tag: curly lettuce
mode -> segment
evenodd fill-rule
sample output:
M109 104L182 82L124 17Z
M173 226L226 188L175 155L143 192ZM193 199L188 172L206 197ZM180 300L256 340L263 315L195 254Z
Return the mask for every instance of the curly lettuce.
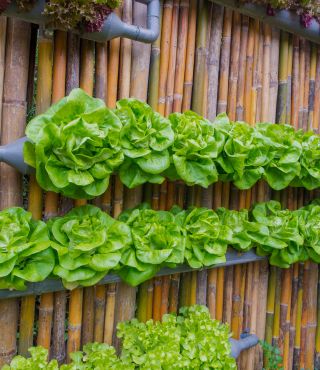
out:
M174 142L170 149L172 158L171 159L172 163L166 174L171 180L181 179L188 185L199 185L206 188L211 184L218 180L218 173L215 165L215 161L222 151L224 146L225 138L224 134L220 131L215 129L215 127L210 121L191 111L183 113L174 113L169 116L174 132Z
M18 207L13 207L0 212L0 289L11 289L22 290L26 289L26 282L40 282L47 278L51 273L55 264L55 258L54 253L50 246L51 244L47 226L44 222L33 220L30 212Z
M212 210L205 208L191 208L188 210L177 213L176 218L185 230L186 236L186 241L185 258L189 266L193 268L201 268L204 266L211 266L219 263L223 263L226 261L226 257L225 257L228 245L232 239L232 231L228 226L222 225L217 214ZM172 211L177 212L177 210Z
M288 210L282 210L280 202L274 201L271 201L263 203L257 204L253 207L252 212L253 221L254 220L269 228L269 235L261 244L257 244L257 251L258 255L265 256L270 255L270 264L283 268L288 268L292 264L299 261L304 261L308 257L304 248L304 239L299 230L299 219L297 214Z
M174 267L184 262L185 240L183 229L175 222L175 217L172 213L165 211L156 211L149 209L147 205L142 205L141 207L129 210L124 212L119 216L119 220L124 222L131 228L132 242L131 246L123 252L121 260L123 267L118 273L122 279L131 285L135 286L152 277L157 273L162 266Z
M53 274L62 279L64 286L68 289L73 289L79 286L89 286L94 285L100 281L109 271L118 267L122 256L123 251L131 242L131 237L130 230L127 225L114 219L97 207L90 205L75 208L64 216L50 220L48 225L52 236L52 247L56 250L58 257L58 262L54 269Z
M130 188L133 188L146 182L161 184L164 180L162 173L170 166L170 160L168 148L173 144L174 136L171 126L170 121L159 114L153 111L149 105L133 98L131 99L123 99L117 102L117 107L115 113L121 121L123 126L121 133L121 146L125 156L125 159L119 170L120 178L123 184Z
M31 120L26 129L26 135L31 141L26 143L24 149L24 156L26 163L36 168L36 175L38 183L44 190L57 192L75 199L91 199L104 193L109 185L110 176L123 161L123 153L120 147L120 133L122 126L121 121L112 111L107 108L102 100L93 98L80 89L75 89L69 95L53 106L44 114L38 116Z
M172 370L185 369L222 369L227 370L236 369L236 361L230 356L231 350L229 326L211 318L207 307L194 305L196 306L180 308L179 315L171 314L163 316L162 321L158 322L150 320L144 324L135 319L128 322L119 323L117 329L117 335L122 341L122 350L121 357L129 362L133 363L136 367L142 370L157 369L168 369Z

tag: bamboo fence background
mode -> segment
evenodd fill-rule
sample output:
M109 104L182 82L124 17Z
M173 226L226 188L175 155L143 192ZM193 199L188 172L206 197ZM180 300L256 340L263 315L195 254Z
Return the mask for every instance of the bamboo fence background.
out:
M80 86L89 93L104 99L109 107L114 107L117 99L132 96L145 100L162 114L192 109L212 120L217 113L227 111L231 119L245 120L251 124L259 121L282 122L290 123L297 128L319 130L320 112L320 47L205 0L165 0L161 3L162 19L161 37L151 46L121 38L101 45L81 40L76 36L59 31L52 34L20 21L0 17L0 111L1 145L23 136L27 113L40 113L75 87ZM297 264L286 270L271 267L266 261L156 278L143 284L137 290L122 283L96 287L0 301L0 365L4 364L17 352L24 355L32 344L40 344L50 349L50 354L61 362L67 361L69 353L94 340L118 345L115 332L117 322L137 316L140 320L159 319L165 312L176 312L179 306L197 303L207 304L213 317L229 323L236 338L247 329L268 341L278 345L283 353L285 369L320 369L320 286L317 265L313 263ZM188 188L182 183L166 182L160 186L148 184L133 190L125 189L116 176L107 192L93 202L116 217L124 209L148 200L155 209L168 209L174 204L213 207L223 206L235 209L249 206L256 201L277 199L290 209L298 208L319 195L318 191L308 192L298 189L289 189L279 192L272 191L262 182L249 191L239 191L231 185L218 183L208 189ZM29 180L28 207L36 218L49 218L57 214L63 214L74 205L71 201L51 193L43 194L33 178ZM2 163L0 181L0 207L23 205L23 193L26 182L12 169ZM145 6L129 0L124 0L120 12L124 20L144 25L146 14ZM238 362L240 370L262 369L263 364L262 351L257 347L243 354Z

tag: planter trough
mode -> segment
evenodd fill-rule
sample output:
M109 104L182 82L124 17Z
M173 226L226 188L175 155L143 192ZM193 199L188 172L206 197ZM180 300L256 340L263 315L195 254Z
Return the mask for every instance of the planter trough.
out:
M147 28L132 25L122 22L118 16L113 12L108 16L101 31L91 33L74 30L73 32L78 33L82 38L98 42L103 42L118 37L122 37L147 43L152 43L159 37L160 7L159 0L136 0L139 2L147 5ZM43 15L46 1L44 0L38 0L34 6L30 11L22 12L14 0L4 12L3 15L19 18L25 21L38 24L44 27L48 26L51 20L47 16Z

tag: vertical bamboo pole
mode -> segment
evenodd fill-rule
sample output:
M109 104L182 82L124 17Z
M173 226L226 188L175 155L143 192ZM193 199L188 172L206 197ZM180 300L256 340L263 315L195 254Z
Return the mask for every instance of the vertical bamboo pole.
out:
M294 370L299 369L300 363L300 356L301 334L301 321L302 315L303 293L303 288L304 268L304 264L299 264L298 286L298 290L296 316L296 327L294 344L293 359L293 363L292 367Z
M313 44L311 46L311 50L310 71L310 76L309 89L308 106L307 113L308 117L307 130L312 130L314 126L314 115L315 93L315 84L316 78L317 56L317 46Z
M314 128L318 130L319 129L320 113L320 49L318 46L317 48L317 54L316 59L317 57L316 68L315 86L314 99L314 115L313 120L314 124Z
M145 101L147 97L148 81L151 46L136 42L132 42L132 55L130 87L130 96L133 96ZM134 316L136 303L136 289L129 286L123 283L119 283L117 287L117 294L116 301L117 309L115 313L115 324L121 321L130 319ZM142 187L130 191L125 188L123 206L126 208L133 207L142 201ZM135 2L133 10L133 22L141 26L145 26L146 14L145 6L144 6ZM114 341L116 346L120 345L114 334Z
M180 3L179 21L178 30L177 53L176 61L175 74L174 88L173 101L173 105L172 112L181 112L182 107L183 91L184 78L186 66L186 60L188 41L188 23L190 0L182 0Z
M28 355L28 348L32 346L33 342L34 327L35 305L36 296L29 295L31 296L22 297L20 307L20 319L19 344L18 353L24 356ZM36 181L35 176L30 176L29 185L29 192L28 207L30 211L35 219L41 219L42 213L42 192ZM27 110L30 106L30 102L28 105L28 100L32 101L33 95L33 86L35 63L35 59L34 54L36 49L37 39L36 32L34 33L32 28L30 47L29 72L29 76L27 92ZM45 63L46 56L39 44L39 73L41 73L42 64ZM41 101L41 95L44 91L43 87L40 82L39 87L40 90L37 96L37 106ZM47 82L41 81L45 84Z
M279 69L279 83L278 98L277 105L276 122L281 123L286 123L287 105L287 98L288 80L287 82L288 74L288 49L289 35L285 32L281 32L280 48Z
M186 110L190 109L191 105L193 84L194 62L196 36L197 18L197 0L190 0L190 5L188 27L188 37L187 41L186 62L184 81L183 95L182 106L182 112L186 111Z
M95 80L95 91L96 97L106 101L107 89L107 43L96 43ZM100 285L95 287L94 308L95 312L94 313L94 342L103 342L104 338L105 311L106 307L106 286ZM97 204L106 212L110 213L111 207L111 183L105 195L101 197L101 203Z
M152 44L151 48L150 71L149 77L148 96L148 102L150 106L151 106L153 110L157 110L158 106L159 81L160 77L160 54L161 34L160 30L160 35L156 41ZM160 3L160 12L161 10L160 19L160 23L162 26L162 18L163 0Z
M3 89L4 81L5 61L5 56L6 38L7 22L7 18L2 16L0 16L0 128L1 130L2 114L2 107Z
M278 95L278 85L279 87L278 81L279 75L278 77L279 60L280 38L280 32L277 28L272 28L271 50L270 59L270 85L269 90L270 94L269 99L269 111L270 115L269 116L268 121L274 123L276 118L277 101Z
M207 118L212 121L216 116L217 110L218 88L219 73L220 67L220 62L221 44L223 21L224 9L221 5L213 4L212 16L211 23L211 34L209 47L208 64L208 103Z
M50 312L50 303L52 298L54 300L53 315L52 346L52 357L56 358L60 364L65 360L65 355L66 351L65 346L65 324L66 310L67 296L65 291L54 293L53 298L48 295L48 306L44 305L44 309L48 309ZM61 31L55 32L54 49L53 72L52 103L55 103L59 100L64 97L65 93L66 79L67 53L67 34ZM45 199L45 207L44 214L46 220L57 215L58 213L58 194L51 192L47 192Z
M25 124L28 75L29 54L30 38L30 26L22 22L14 20L8 20L5 67L3 91L2 120L1 145L6 144L22 136L24 131ZM6 299L0 301L0 308L2 313L0 319L0 327L2 331L2 335L0 343L0 365L3 365L10 360L16 352L16 337L18 317L18 303L16 299ZM1 176L0 180L1 190L1 209L22 204L21 179L20 175L12 168L4 164L1 164ZM18 345L23 347L25 342L22 342ZM27 333L23 333L25 338L28 338Z
M291 302L290 319L290 324L289 351L289 355L288 368L292 368L293 366L293 359L294 343L296 328L297 311L298 291L298 282L299 268L299 264L297 263L293 265L292 282Z
M80 72L80 86L88 95L93 95L94 84L95 52L95 47L94 42L87 40L82 40L81 43ZM82 320L81 335L81 341L82 345L92 342L94 337L94 313L95 287L89 287L84 289L82 294L83 306L83 310L81 320ZM76 201L76 205L82 205L87 203L84 199L80 201ZM73 297L75 292L71 292L71 300ZM81 294L79 291L79 295Z
M160 64L160 77L159 81L158 102L158 112L164 116L165 110L165 100L166 94L167 76L169 65L170 46L171 36L172 21L173 5L173 0L164 0L163 10L162 27L161 43Z
M207 60L210 26L210 21L209 4L204 1L200 1L198 4L198 16L201 20L197 25L196 48L196 55L194 73L194 83L192 99L192 110L202 115L206 115L207 110L206 99L208 95L206 82L207 78ZM199 304L206 305L207 299L207 270L202 270L195 275L196 281L195 283L191 285L195 291L190 292L192 296L196 296L196 303ZM207 189L201 189L202 197L201 204L210 208L212 207L212 186ZM192 204L196 206L200 206L200 199ZM196 191L200 189L193 188Z
M38 46L38 75L36 109L36 113L39 114L45 112L49 107L51 103L52 85L53 44L53 39L50 37L46 37L45 32L40 30ZM37 344L49 349L50 347L53 307L53 294L45 294L40 297L39 317L38 322L39 329L38 330ZM41 219L42 215L42 195L41 190L36 181L35 177L32 176L29 191L29 209L32 213L34 218Z

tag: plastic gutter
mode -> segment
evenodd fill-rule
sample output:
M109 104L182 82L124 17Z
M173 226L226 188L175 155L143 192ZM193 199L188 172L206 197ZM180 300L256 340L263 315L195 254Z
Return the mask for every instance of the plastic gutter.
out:
M241 3L237 0L209 0L220 5L230 8L250 17L258 19L261 21L269 24L280 29L300 36L318 44L320 44L320 25L314 18L311 22L310 26L306 28L301 24L299 15L292 11L286 10L275 10L276 14L273 16L269 16L266 12L266 7L262 5L253 4L245 3Z
M27 288L25 291L5 290L6 289L0 290L0 299L21 297L31 295L40 295L44 293L62 291L66 290L63 285L61 279L48 279L39 283L31 283L27 284ZM268 258L259 256L252 250L245 253L240 253L232 249L229 249L226 255L226 262L224 263L204 268L198 270L205 270L209 269L253 262L258 261L265 260ZM157 275L158 276L162 276L193 271L197 271L186 265L182 265L174 269L166 268L161 269ZM107 274L97 285L103 285L121 282L121 278L115 274Z

